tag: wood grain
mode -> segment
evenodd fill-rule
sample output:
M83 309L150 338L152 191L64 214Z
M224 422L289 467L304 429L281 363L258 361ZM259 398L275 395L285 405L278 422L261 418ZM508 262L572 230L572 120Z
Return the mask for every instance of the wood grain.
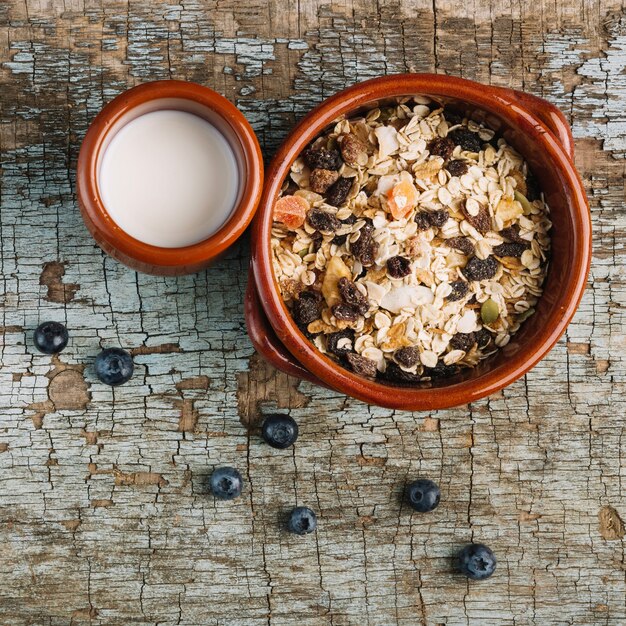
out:
M383 0L214 1L0 0L0 257L3 299L0 305L0 623L13 625L108 624L310 625L626 624L623 478L625 370L626 10L618 1L538 0L532 3ZM588 190L594 221L594 255L588 291L565 338L527 377L493 397L469 406L432 414L410 414L371 407L277 373L254 357L242 319L248 245L243 241L215 268L191 277L168 279L138 275L101 254L83 227L74 197L74 168L79 145L89 123L104 103L131 85L157 78L182 78L210 85L237 103L256 129L268 159L295 121L321 99L358 80L399 71L438 71L529 91L555 102L570 118L576 140L576 160ZM497 575L482 584L470 584L452 572L452 554L471 539L488 543L500 559ZM92 359L104 345L133 349L137 372L130 383L113 391L95 381ZM263 445L257 433L260 416L277 408L291 410L302 431L295 449L280 452ZM442 485L443 503L431 516L411 515L399 498L404 482L419 475L430 476ZM216 502L207 494L206 477L217 464L234 464L246 476L245 496L231 503ZM67 322L72 340L58 360L33 352L32 330L44 318ZM298 539L283 531L285 513L294 505L312 505L320 519L317 535Z

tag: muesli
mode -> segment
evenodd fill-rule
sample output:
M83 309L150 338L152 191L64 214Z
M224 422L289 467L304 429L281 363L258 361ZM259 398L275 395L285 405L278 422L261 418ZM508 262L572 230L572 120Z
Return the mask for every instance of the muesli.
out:
M551 226L549 210L524 159L504 140L484 125L450 111L426 98L414 97L387 108L370 110L364 117L338 121L333 128L313 142L295 161L275 206L271 241L274 270L283 298L297 325L319 350L359 375L407 384L453 375L463 367L471 367L505 345L535 309L547 270Z

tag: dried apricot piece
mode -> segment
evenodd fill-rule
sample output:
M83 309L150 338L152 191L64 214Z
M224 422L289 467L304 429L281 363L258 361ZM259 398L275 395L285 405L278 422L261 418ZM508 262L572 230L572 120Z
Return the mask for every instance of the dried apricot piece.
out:
M419 195L417 190L413 184L406 179L397 183L390 191L388 195L388 207L394 219L401 219L407 217L416 206Z
M274 207L274 220L281 223L285 224L289 229L294 230L302 226L305 220L307 212L310 208L307 200L299 196L288 195L279 198Z

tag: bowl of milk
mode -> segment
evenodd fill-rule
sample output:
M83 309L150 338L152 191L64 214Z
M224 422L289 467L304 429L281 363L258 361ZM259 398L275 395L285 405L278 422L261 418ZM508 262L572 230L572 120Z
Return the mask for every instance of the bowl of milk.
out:
M263 162L256 135L240 111L224 97L207 87L183 81L166 80L143 84L124 92L105 106L91 124L81 146L77 167L77 196L85 223L99 245L114 258L139 271L162 275L177 275L199 271L216 259L243 233L253 216L259 201L263 180Z

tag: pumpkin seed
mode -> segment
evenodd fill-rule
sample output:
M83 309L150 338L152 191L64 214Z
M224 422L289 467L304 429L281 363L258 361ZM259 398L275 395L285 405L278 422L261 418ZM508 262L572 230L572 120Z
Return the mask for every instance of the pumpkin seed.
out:
M488 325L494 322L498 319L500 313L498 305L495 301L490 298L484 302L481 307L481 318L483 323Z
M528 200L525 195L523 195L520 191L514 190L514 198L522 205L524 214L525 215L532 213L532 208Z

